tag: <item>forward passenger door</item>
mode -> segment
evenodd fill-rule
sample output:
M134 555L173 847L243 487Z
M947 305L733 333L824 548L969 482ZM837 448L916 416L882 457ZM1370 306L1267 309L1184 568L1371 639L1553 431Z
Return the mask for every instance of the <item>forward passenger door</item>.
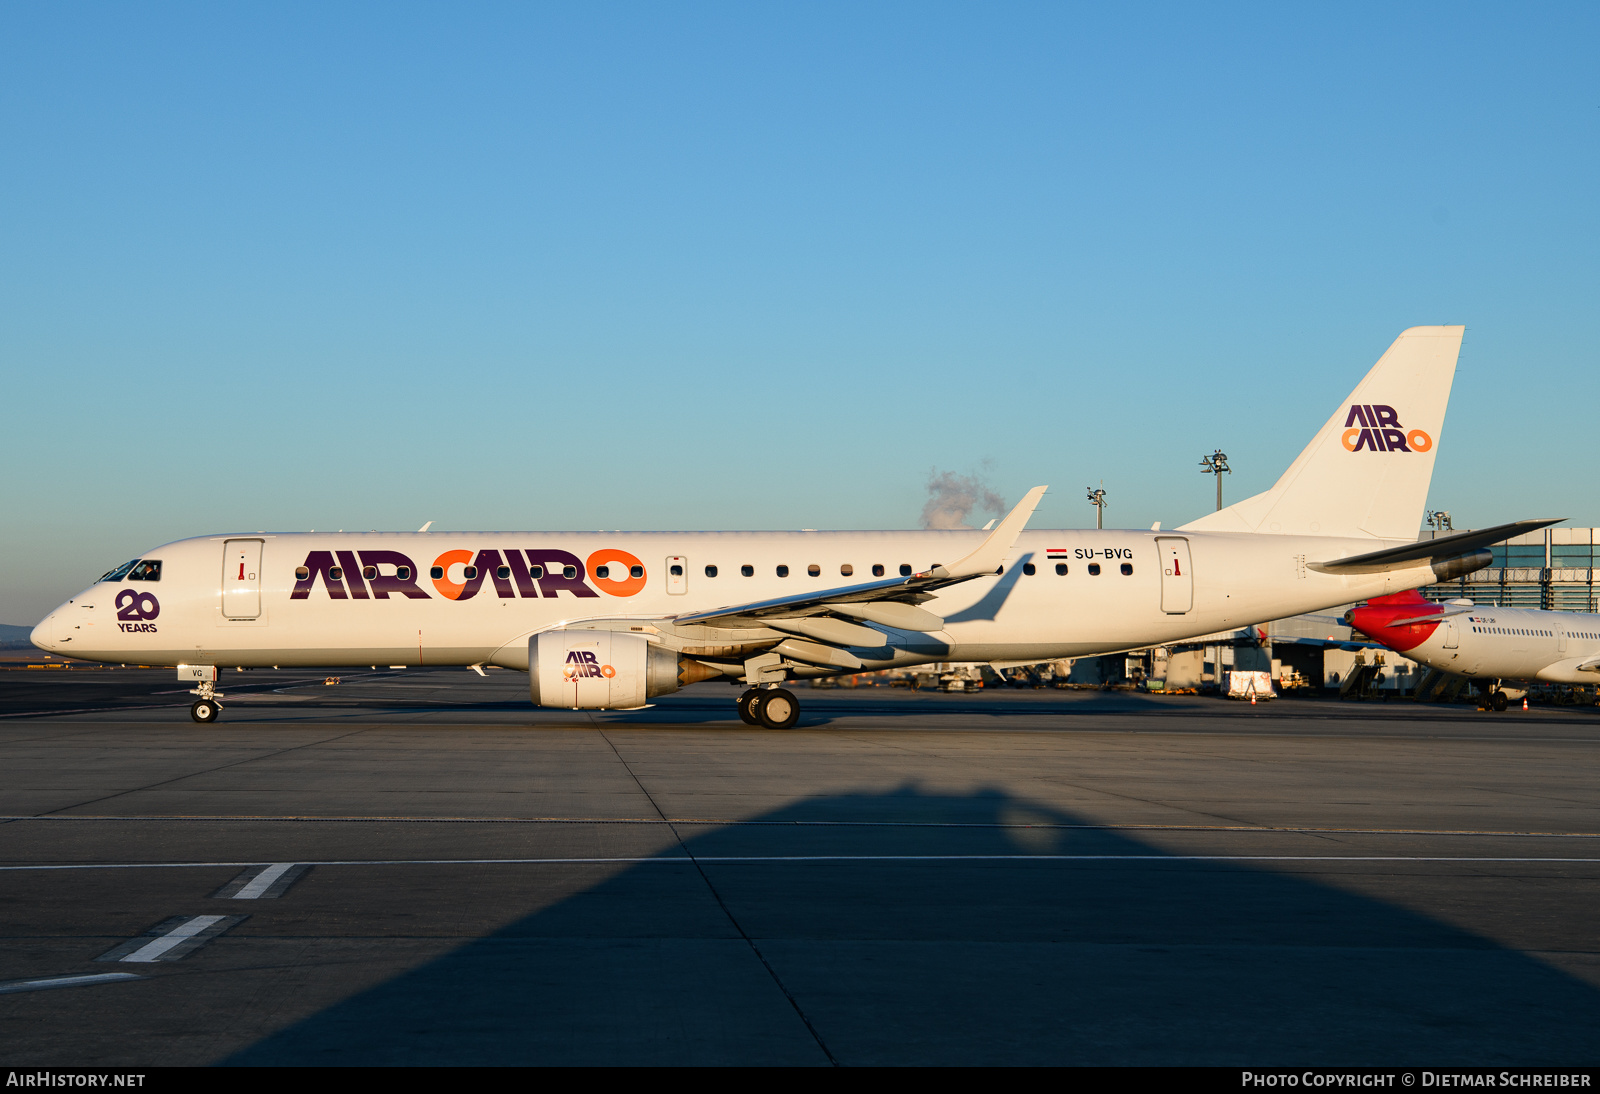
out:
M222 613L225 619L256 619L261 615L260 569L263 541L259 539L236 539L225 541L222 574Z

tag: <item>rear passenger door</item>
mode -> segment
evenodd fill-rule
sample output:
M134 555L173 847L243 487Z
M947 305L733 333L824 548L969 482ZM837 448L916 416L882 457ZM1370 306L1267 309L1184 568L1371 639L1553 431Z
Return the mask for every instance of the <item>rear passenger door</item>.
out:
M1189 540L1181 537L1156 537L1156 543L1161 569L1161 610L1168 614L1185 614L1193 609L1193 579L1190 563Z

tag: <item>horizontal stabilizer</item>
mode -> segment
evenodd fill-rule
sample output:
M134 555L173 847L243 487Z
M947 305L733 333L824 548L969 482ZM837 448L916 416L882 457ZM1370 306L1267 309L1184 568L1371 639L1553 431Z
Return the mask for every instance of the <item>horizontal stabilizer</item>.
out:
M1551 518L1518 521L1481 530L1462 532L1447 536L1361 554L1347 558L1309 563L1308 568L1330 574L1370 573L1412 568L1424 563L1441 561L1473 552L1514 537L1561 522L1564 518Z
M1460 615L1476 610L1475 608L1456 608L1458 609L1436 611L1408 618L1393 620L1384 624L1385 627L1396 627L1425 622L1437 622L1449 617Z

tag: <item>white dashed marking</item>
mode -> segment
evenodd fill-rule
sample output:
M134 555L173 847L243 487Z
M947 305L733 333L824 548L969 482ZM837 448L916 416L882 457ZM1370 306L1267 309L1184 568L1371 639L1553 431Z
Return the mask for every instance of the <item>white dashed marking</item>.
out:
M120 945L95 960L131 963L147 963L178 960L197 949L206 942L245 920L245 916L204 915L189 917L175 917L165 921L141 936Z

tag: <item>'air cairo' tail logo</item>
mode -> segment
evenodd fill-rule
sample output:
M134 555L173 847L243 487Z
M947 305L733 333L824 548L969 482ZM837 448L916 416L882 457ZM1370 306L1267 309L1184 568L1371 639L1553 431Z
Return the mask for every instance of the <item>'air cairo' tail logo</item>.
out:
M584 678L613 678L616 674L615 668L608 664L601 665L593 651L574 650L569 652L562 671L564 679L570 682Z
M1429 452L1435 443L1428 433L1419 429L1405 430L1394 408L1386 405L1368 405L1354 404L1350 407L1341 441L1346 450L1356 452L1364 449L1377 452Z

